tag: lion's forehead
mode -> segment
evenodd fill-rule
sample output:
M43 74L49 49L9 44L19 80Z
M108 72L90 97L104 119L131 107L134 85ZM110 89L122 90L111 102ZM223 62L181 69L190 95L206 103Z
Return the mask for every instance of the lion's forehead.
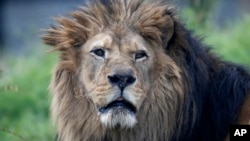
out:
M128 53L133 53L139 50L145 50L145 51L149 50L149 46L146 42L143 37L142 38L139 34L133 33L129 33L129 30L128 32L125 36L121 37L117 37L116 34L111 31L107 33L104 32L100 33L99 33L94 36L87 41L83 46L84 46L83 49L88 52L93 48L95 47L99 48L103 48L116 54L119 52L120 54L121 52Z
M104 33L100 33L96 35L89 39L84 45L83 49L87 50L91 50L91 48L96 47L106 47L108 49L110 48L113 42L113 39L111 35Z

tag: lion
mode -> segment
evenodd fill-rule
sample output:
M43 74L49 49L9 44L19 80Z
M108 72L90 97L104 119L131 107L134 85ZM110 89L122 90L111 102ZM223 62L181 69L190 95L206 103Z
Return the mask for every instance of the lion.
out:
M52 77L50 88L52 95L51 113L57 129L57 141L64 141L222 141L226 139L231 124L249 124L250 118L250 75L243 67L223 60L210 52L209 48L193 35L176 16L175 8L169 3L161 1L125 0L91 0L87 4L72 12L66 17L59 17L55 20L59 23L49 28L43 38L46 45L54 46L52 50L60 52L60 58Z

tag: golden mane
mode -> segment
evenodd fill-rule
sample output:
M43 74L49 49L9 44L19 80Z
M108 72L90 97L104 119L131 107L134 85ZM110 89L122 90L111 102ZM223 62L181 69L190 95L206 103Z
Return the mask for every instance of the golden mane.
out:
M170 39L173 33L173 21L170 16L173 16L174 8L168 5L167 5L162 2L151 3L143 0L111 0L107 1L93 0L85 6L74 12L70 13L72 18L60 17L56 19L60 26L55 26L47 30L48 34L46 34L43 38L46 44L51 45L56 47L55 50L64 50L73 47L77 47L82 44L90 37L98 33L107 29L111 29L117 36L122 36L126 33L128 29L140 33L144 37L150 39L159 43L165 42Z

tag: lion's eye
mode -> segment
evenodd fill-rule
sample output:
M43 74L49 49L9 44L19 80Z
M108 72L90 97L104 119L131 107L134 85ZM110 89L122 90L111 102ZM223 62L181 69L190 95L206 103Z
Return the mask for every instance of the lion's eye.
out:
M135 54L135 60L136 60L148 57L148 56L145 51L141 51L143 50L139 51Z
M105 57L105 53L104 49L100 48L96 49L95 49L90 52L94 54L97 56L101 57Z

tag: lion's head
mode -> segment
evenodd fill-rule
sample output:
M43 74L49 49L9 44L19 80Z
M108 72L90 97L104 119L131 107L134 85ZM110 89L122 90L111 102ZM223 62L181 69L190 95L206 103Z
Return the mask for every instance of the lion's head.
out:
M64 141L75 140L125 140L125 135L128 140L165 140L169 138L174 130L177 120L180 116L179 112L182 106L183 92L181 69L177 66L175 61L165 52L165 48L173 35L174 25L174 20L171 7L162 3L152 3L140 0L95 0L71 14L71 18L61 17L57 19L59 25L52 27L43 38L46 44L54 46L54 50L61 51L60 60L57 67L51 84L51 88L53 96L52 105L52 113L58 127L58 134L60 139Z

